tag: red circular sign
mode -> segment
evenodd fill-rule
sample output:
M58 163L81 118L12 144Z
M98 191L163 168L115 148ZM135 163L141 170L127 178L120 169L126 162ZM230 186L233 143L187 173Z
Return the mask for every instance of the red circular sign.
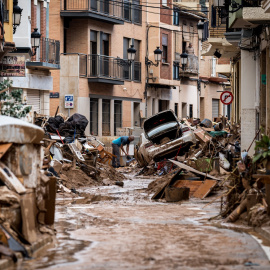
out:
M233 100L233 96L232 92L228 91L225 91L221 93L220 98L221 102L225 105L227 105L231 104Z

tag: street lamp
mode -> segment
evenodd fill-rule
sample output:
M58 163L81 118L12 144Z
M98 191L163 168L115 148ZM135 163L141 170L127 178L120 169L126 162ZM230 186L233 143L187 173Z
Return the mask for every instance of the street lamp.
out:
M36 49L40 47L40 39L41 35L38 31L38 28L34 28L34 30L31 34L31 45L33 49L32 56L36 55Z
M159 63L161 62L162 54L162 50L157 45L157 47L154 51L154 58L156 63L155 63L152 61L146 56L145 59L145 64L147 68L147 73L145 87L144 97L145 99L145 117L147 117L147 92L149 80L149 68L150 66L154 66L158 67ZM153 77L152 79L154 79Z
M155 63L152 61L147 57L145 57L145 64L148 66L146 67L155 66L157 67L159 64L161 60L162 54L162 49L161 51L160 47L158 47L154 50L154 54L155 62L157 63Z
M188 58L188 54L185 52L184 52L180 55L181 59L182 69L185 70L185 66L187 65Z
M21 9L18 5L18 0L13 0L13 34L15 34L16 30L16 28L20 25L21 21L21 16L23 9Z
M130 48L127 49L129 63L130 62L135 60L136 50L134 47L134 45L131 45Z

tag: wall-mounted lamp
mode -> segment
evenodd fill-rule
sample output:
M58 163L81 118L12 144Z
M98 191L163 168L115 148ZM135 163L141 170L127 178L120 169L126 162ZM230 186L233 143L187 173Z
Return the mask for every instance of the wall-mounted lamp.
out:
M188 58L188 54L185 52L184 52L180 55L181 59L182 70L185 70L185 68L187 64Z
M128 55L128 60L130 61L134 61L135 60L136 50L134 47L134 45L131 45L130 48L129 47L127 51Z
M32 56L36 55L36 49L40 47L40 41L41 35L38 31L38 28L35 28L33 32L31 34L31 45L33 49L32 54Z
M20 25L21 21L21 16L23 9L21 9L18 5L18 0L13 0L13 34L15 34L16 30L16 28Z
M220 58L222 55L218 49L216 49L215 53L214 51L214 56L218 58Z
M162 56L162 49L161 51L160 47L158 47L154 50L154 54L155 62L157 63L155 63L148 58L149 57L145 57L145 63L148 67L152 66L152 65L157 67L159 64L161 60Z

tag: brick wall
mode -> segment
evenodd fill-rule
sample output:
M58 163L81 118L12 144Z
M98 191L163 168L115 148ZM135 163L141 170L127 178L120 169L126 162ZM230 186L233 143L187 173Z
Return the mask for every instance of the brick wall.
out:
M90 38L91 37L87 38L89 32L88 29L88 20L86 19L72 19L74 20L70 21L69 26L67 33L67 53L81 53L88 54L88 50L90 43Z
M172 40L172 32L164 29L161 29L160 32L161 37L160 38L160 47L162 50L162 34L164 34L168 35L168 44L167 49L168 47L167 62L169 63L161 63L160 66L160 78L162 79L166 79L171 80L172 78L172 68L173 64L172 57L172 52L171 48Z
M167 7L162 5L162 1L159 2L161 2L160 17L160 21L163 23L167 24L172 25L172 17L173 13L172 9L173 5L172 4L172 0L167 0L167 5L168 9L165 8ZM154 9L157 10L159 9Z

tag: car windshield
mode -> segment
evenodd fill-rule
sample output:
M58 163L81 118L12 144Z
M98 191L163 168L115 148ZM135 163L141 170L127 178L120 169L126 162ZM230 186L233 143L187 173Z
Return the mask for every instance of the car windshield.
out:
M149 138L154 137L159 134L165 132L178 126L178 123L175 121L171 122L169 122L162 125L160 125L157 127L151 130L147 133L149 137Z

